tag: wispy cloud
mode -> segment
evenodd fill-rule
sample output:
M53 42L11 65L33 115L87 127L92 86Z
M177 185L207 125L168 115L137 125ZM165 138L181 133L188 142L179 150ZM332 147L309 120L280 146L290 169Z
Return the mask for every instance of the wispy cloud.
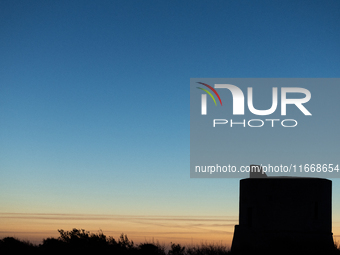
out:
M95 220L111 220L142 221L160 221L165 222L170 221L174 221L195 222L210 222L213 226L212 222L227 222L234 226L237 221L237 217L235 216L198 216L161 216L139 215L115 215L93 214L60 214L38 213L0 213L0 219L8 218L13 219L28 219L51 220L73 220L80 220L80 221L84 220L88 221Z
M0 217L3 221L14 220L41 221L47 224L51 222L63 224L67 222L71 224L84 225L89 224L93 222L92 226L97 224L98 220L99 221L98 225L103 223L115 226L118 224L130 224L130 226L138 226L130 229L135 236L147 237L148 236L160 236L164 237L175 236L185 239L195 236L209 235L229 235L233 234L233 226L238 223L238 217L234 216L184 216L130 215L87 214L68 214L36 213L12 213L0 213ZM19 234L27 234L30 232L18 231L0 231L0 234L8 234L12 233ZM110 230L105 232L108 234L117 234L116 231ZM39 232L33 232L36 234Z

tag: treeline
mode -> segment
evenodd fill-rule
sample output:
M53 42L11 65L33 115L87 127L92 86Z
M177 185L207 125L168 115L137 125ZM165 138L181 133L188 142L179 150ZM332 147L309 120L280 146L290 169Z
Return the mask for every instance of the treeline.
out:
M44 239L42 244L38 245L34 245L28 241L24 241L11 237L6 237L0 240L0 255L19 254L59 254L66 255L70 254L74 255L97 254L103 255L107 254L116 255L227 255L236 255L236 253L232 253L226 246L220 245L203 244L199 245L186 247L179 244L171 243L170 247L166 247L157 243L146 242L138 245L134 244L126 235L122 234L117 240L112 237L108 237L101 231L98 233L91 233L82 229L74 229L70 231L58 230L60 236L57 238L50 238ZM312 245L306 248L292 249L288 247L283 243L266 252L256 252L252 251L239 253L237 255L241 254L250 255L259 254L263 255L268 254L282 255L291 254L324 254L340 255L340 246L336 244L333 251L327 252L313 252Z
M58 230L60 236L57 238L50 238L44 239L42 244L38 245L34 245L28 241L24 241L11 237L7 237L0 240L0 255L15 254L81 254L96 254L127 255L208 255L212 254L221 255L230 254L230 251L225 246L219 245L215 245L203 244L199 246L186 247L179 244L173 244L172 242L170 247L166 247L158 243L147 242L136 245L133 241L128 239L126 235L122 234L117 240L112 237L108 237L101 232L97 233L91 233L82 229L74 229L71 231Z

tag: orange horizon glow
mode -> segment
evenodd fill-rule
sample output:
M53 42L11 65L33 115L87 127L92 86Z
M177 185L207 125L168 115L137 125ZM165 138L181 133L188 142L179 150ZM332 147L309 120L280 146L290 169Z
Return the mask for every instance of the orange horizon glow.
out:
M227 217L219 216L155 216L131 215L127 216L119 215L81 214L63 214L31 213L0 213L0 224L2 227L0 234L0 238L11 236L22 240L26 240L36 244L42 243L43 239L50 237L59 238L58 228L69 232L72 228L83 229L97 234L100 229L107 237L111 236L117 240L122 233L126 234L128 238L137 244L145 242L158 242L163 245L170 245L170 243L178 243L184 245L198 245L204 243L224 245L230 247L233 235L234 225L238 224L238 217L234 216Z
M74 228L83 229L92 233L97 233L101 230L107 237L111 236L117 240L122 233L136 244L148 242L169 246L171 242L189 246L204 244L216 244L230 247L232 241L234 230L234 226L238 224L238 216L160 216L138 215L79 214L21 213L0 213L0 226L1 224L0 238L9 237L13 237L36 244L41 244L44 239L51 237L55 238L59 237L58 229L69 231ZM333 221L333 236L335 243L340 239L340 222Z

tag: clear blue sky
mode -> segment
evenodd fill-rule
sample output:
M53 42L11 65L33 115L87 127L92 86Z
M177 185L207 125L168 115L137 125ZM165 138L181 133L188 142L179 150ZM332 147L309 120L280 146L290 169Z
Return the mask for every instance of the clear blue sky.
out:
M82 213L136 215L238 216L238 180L214 179L189 179L189 92L190 78L207 77L339 77L340 55L340 1L41 1L0 1L0 213ZM339 183L334 182L333 192L339 191ZM340 214L338 203L336 213Z

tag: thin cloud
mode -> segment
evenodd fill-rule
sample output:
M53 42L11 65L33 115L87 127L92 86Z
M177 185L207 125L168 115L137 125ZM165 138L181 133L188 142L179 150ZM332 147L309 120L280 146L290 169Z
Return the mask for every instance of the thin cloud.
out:
M200 235L203 233L233 234L232 227L238 223L237 217L233 216L160 216L138 215L112 215L90 214L67 214L35 213L0 213L0 219L24 219L28 220L57 221L111 221L128 222L130 223L144 225L146 230L146 226L154 226L164 228L165 232L159 231L154 231L150 232L146 231L141 232L137 231L132 231L138 235L182 235ZM169 231L169 229L173 229L175 231ZM19 232L11 232L15 234Z
M111 215L89 214L60 214L38 213L0 213L0 218L25 219L30 219L53 220L113 220L139 220L148 221L146 220L155 221L175 221L198 222L211 222L215 221L222 222L236 222L238 217L234 216L225 217L221 216L209 216L205 217L201 216L152 216L130 215L126 216L120 215Z

